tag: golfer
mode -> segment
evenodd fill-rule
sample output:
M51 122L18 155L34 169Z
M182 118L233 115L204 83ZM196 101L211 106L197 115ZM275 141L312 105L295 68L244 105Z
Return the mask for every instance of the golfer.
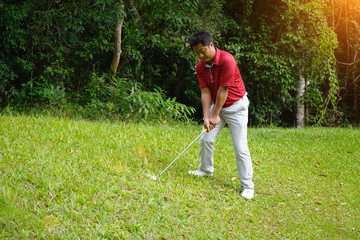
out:
M248 110L249 102L243 81L235 59L231 54L214 46L213 40L210 34L206 32L195 32L190 39L190 45L200 60L197 64L196 71L201 91L201 98L204 120L204 128L208 130L200 139L200 165L198 170L192 171L188 173L199 176L212 176L214 170L213 153L216 136L227 123L231 132L235 153L238 172L242 189L241 196L251 200L254 196L254 185L252 181L253 172L251 159L247 141Z

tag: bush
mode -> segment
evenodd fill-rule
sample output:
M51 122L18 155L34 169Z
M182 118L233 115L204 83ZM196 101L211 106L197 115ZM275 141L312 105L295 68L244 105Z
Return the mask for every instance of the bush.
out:
M4 62L0 60L0 106L4 105L10 101L8 99L13 95L11 89L9 89L10 83L12 81L15 79L16 75L11 69L9 69L8 65L4 63Z
M95 74L94 73L86 89L86 94L85 99L89 99L84 108L84 114L91 118L104 117L112 117L116 115L120 120L131 120L136 122L141 121L166 121L170 119L183 120L189 120L190 115L194 113L196 109L177 102L175 98L167 98L165 91L158 87L152 92L144 90L144 88L140 83L129 81L123 78L111 78L106 75L100 77Z

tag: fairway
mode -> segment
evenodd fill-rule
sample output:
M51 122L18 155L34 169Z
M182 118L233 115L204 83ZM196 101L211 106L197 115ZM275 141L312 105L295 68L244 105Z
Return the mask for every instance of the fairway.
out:
M197 170L199 146L195 142L156 182L145 175L157 175L201 133L201 125L186 123L154 125L129 123L76 120L46 116L32 116L17 114L2 114L0 120L0 239L303 239L360 239L359 191L360 174L360 130L352 128L306 128L301 130L277 128L249 128L248 139L254 168L255 197L251 200L240 198L240 188L229 128L224 128L220 134L215 145L215 171L213 177L198 178L187 174L188 170Z

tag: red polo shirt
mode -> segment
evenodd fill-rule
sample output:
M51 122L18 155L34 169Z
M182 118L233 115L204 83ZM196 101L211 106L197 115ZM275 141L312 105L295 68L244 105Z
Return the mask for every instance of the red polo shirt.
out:
M246 91L242 78L235 59L231 54L225 51L220 50L216 47L216 54L212 66L210 66L205 62L201 60L198 63L196 67L196 71L200 86L201 89L206 88L210 88L213 103L217 102L216 101L216 97L219 87L229 87L228 95L223 107L229 107L235 102L241 99L245 95Z

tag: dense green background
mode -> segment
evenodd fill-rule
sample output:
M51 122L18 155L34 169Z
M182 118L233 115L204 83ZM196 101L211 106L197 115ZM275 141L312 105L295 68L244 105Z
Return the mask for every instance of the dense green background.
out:
M300 75L306 78L308 85L304 99L306 106L307 124L338 125L359 124L359 92L360 8L357 0L297 0L293 1L279 0L200 0L186 1L156 0L136 0L118 1L112 0L64 1L60 0L46 1L16 1L6 0L0 2L0 107L5 107L30 109L35 108L55 108L65 112L78 113L91 118L102 116L116 117L121 119L148 120L175 118L202 118L198 82L193 70L197 60L186 42L194 31L205 30L212 34L218 47L232 53L236 58L252 103L250 107L250 126L264 125L295 126L296 92ZM114 48L114 33L115 23L124 18L122 30L122 54L116 78L108 77Z

